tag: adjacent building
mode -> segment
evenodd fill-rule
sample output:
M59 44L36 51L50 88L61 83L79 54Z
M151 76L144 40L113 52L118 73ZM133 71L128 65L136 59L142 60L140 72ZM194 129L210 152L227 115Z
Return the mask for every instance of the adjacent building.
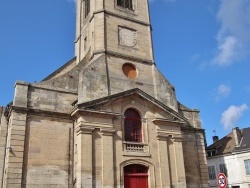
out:
M209 181L210 187L218 187L216 178L217 178L218 173L223 173L227 176L228 184L228 188L250 188L250 128L245 128L241 130L237 127L233 129L233 131L226 136L219 140L217 136L214 137L214 143L207 147L207 156L209 176Z
M199 110L187 108L176 99L175 88L159 71L156 66L153 55L151 25L147 0L77 0L75 55L72 59L39 83L16 82L14 99L5 109L1 124L1 136L1 158L2 170L0 174L2 181L1 185L5 188L50 188L55 187L66 188L131 188L202 188L208 187L208 178L204 134L199 116Z

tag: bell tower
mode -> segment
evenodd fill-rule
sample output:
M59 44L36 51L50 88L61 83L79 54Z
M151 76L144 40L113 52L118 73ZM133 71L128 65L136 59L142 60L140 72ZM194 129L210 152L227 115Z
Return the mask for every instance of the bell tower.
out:
M84 62L86 66L79 79L78 102L82 103L126 91L132 89L137 88L141 90L174 109L177 110L177 103L174 88L158 70L155 65L153 53L152 43L151 26L149 12L148 0L77 0L77 20L76 29L75 52L78 64Z
M104 53L107 55L128 59L133 59L142 62L151 64L154 62L153 57L151 34L151 30L148 5L148 0L77 0L77 14L76 29L75 52L78 64L83 59L89 60L97 54Z

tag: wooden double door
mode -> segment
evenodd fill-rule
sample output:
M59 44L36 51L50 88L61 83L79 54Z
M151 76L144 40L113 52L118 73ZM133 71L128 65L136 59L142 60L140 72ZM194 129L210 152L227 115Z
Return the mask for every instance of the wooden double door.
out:
M124 188L148 188L148 168L142 165L131 164L133 165L129 165L125 167L124 168Z

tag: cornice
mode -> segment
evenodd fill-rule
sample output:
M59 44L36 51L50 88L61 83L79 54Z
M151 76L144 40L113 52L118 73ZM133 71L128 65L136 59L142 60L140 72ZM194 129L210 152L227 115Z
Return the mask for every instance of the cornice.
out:
M157 132L157 139L160 140L170 140L177 141L181 141L183 140L183 136L181 132L177 131L166 130L158 129Z
M147 26L151 28L151 24L147 22L140 21L136 19L134 19L130 17L124 16L110 11L102 9L99 10L96 11L95 10L89 19L89 22L92 21L92 20L96 14L98 14L102 13L107 14L111 16L127 20L141 25Z
M135 61L139 63L148 64L154 64L156 63L152 60L151 60L140 58L137 56L126 55L121 53L115 52L110 50L106 50L102 49L104 50L93 51L93 56L96 55L100 54L104 54L116 57L122 58L128 60Z
M170 125L165 123L171 123L171 125L174 124L179 125L179 126L184 124L187 123L183 121L179 121L176 117L173 117L173 119L169 119L157 118L153 119L152 122L157 125Z
M79 108L75 107L77 108L72 109L70 113L72 117L73 116L84 115L93 116L104 117L108 118L112 118L120 116L120 114L118 113L104 111L100 111L88 109L83 109Z
M38 115L36 116L46 114L48 116L59 117L65 119L72 119L72 118L69 113L67 113L52 111L44 110L40 109L36 109L28 107L11 106L9 112L10 115L12 112L12 111L24 113L31 115Z
M97 122L81 121L77 123L77 126L75 130L77 134L77 135L82 134L92 134L93 130L95 129L99 129L102 134L106 136L112 136L115 132L115 130L113 128L113 124Z

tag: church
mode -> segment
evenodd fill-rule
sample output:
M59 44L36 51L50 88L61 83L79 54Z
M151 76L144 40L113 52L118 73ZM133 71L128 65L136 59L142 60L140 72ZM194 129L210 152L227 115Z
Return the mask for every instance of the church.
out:
M16 81L13 101L3 109L0 109L1 124L0 141L0 169L1 188L203 188L208 187L208 177L205 147L205 134L199 115L199 110L188 108L177 100L174 86L160 72L157 68L154 59L150 18L148 0L77 0L75 51L74 57L40 82L36 83L28 83L24 81Z

